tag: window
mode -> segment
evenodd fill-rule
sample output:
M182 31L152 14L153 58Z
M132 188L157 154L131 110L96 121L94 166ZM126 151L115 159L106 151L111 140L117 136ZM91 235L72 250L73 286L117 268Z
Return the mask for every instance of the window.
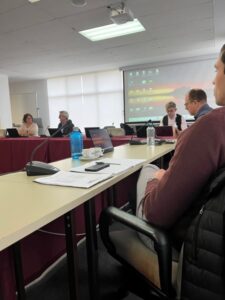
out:
M123 91L122 72L117 70L92 73L49 79L47 80L48 90L50 121L50 127L57 127L59 121L58 116L60 110L65 110L69 112L70 118L73 121L74 125L79 127L83 131L83 127L90 127L97 126L102 127L114 124L118 128L120 123L124 121L123 102Z

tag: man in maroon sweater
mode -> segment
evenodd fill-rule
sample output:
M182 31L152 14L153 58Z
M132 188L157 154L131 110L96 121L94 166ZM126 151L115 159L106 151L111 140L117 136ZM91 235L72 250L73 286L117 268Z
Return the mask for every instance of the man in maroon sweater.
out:
M175 153L171 161L167 170L161 169L154 171L153 175L147 183L145 194L142 200L139 204L139 217L141 209L144 217L152 223L164 228L171 228L176 222L189 208L209 179L221 166L225 164L225 107L214 110L196 121L193 125L181 133L178 139ZM225 106L225 45L221 49L219 57L215 63L216 75L213 82L214 86L214 93L217 105Z

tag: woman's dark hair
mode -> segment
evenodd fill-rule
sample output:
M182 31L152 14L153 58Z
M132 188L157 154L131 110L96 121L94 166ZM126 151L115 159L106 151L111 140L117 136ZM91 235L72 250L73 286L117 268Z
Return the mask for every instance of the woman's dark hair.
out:
M33 117L30 113L26 113L25 115L24 113L23 119L23 123L26 123L27 117L31 117L33 122Z

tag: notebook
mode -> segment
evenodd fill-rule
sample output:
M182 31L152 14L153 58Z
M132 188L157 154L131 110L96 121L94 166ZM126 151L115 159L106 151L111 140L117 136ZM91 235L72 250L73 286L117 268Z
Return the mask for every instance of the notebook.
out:
M15 128L8 128L6 129L7 133L7 136L10 137L21 137L19 134L17 129Z
M87 127L83 128L85 129L85 134L87 138L91 138L90 133L89 131L93 129L101 129L98 127Z
M156 136L163 137L168 137L173 136L173 127L171 126L157 126L156 128L155 126Z
M48 128L48 129L50 136L55 137L62 137L63 135L61 131L57 132L58 128Z
M114 148L111 141L110 137L106 129L92 129L88 132L90 132L90 134L92 141L94 145L94 147L100 147L103 149L104 153L113 151L114 149Z

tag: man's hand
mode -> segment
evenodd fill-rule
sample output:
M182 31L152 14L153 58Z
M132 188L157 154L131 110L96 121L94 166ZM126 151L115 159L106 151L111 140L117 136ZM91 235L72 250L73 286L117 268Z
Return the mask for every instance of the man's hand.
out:
M159 170L155 172L154 177L155 178L159 180L161 180L164 175L166 171L167 170L161 169L159 169Z

